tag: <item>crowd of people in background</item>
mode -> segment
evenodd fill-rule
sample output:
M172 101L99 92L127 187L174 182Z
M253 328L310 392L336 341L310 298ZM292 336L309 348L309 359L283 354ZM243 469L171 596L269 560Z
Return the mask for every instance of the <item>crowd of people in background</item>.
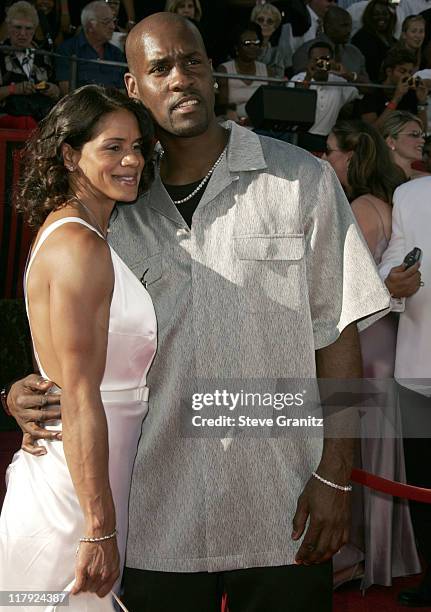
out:
M124 49L126 36L140 18L159 10L177 13L193 21L201 31L218 74L216 107L220 122L228 119L253 129L246 104L266 79L277 78L291 86L317 92L314 124L296 142L327 160L338 176L369 248L393 298L406 301L409 317L420 317L414 330L403 324L402 350L429 318L429 309L423 308L424 287L431 287L431 258L424 252L421 269L418 263L407 269L402 264L403 256L416 245L419 234L431 231L431 216L420 209L412 227L393 222L393 200L398 201L397 219L404 214L408 194L425 199L425 187L430 190L431 177L424 183L415 182L431 176L431 126L429 95L431 91L431 11L424 0L403 0L397 5L387 0L361 0L356 2L328 0L256 2L173 0L161 2L122 0L71 1L63 0L22 0L8 4L0 30L1 44L11 48L0 50L0 126L13 125L14 118L26 116L38 122L69 89L74 65L74 86L97 84L124 89L123 75L126 71ZM372 553L364 542L341 551L334 563L341 581L365 573L364 584L390 584L393 566L399 576L420 571L407 507L369 494L362 518L369 538L386 538L383 557ZM404 315L390 313L361 335L365 375L372 378L391 378L397 370L404 376L427 378L425 369L417 372L405 356L400 357L400 337L396 330ZM385 455L384 475L399 481L405 478L402 447L399 440L386 441L383 451L379 441L367 441L362 450L363 465L376 470L379 456ZM427 573L424 589L431 602L431 578ZM431 567L431 546L423 548L419 545ZM431 350L424 345L421 350L425 361L431 359ZM429 335L429 328L416 338L418 344ZM248 79L230 79L228 75L247 75ZM56 56L43 55L42 51L54 51ZM115 64L102 64L101 59Z
M408 14L406 4L414 0L402 0L398 6L388 0L350 1L311 0L307 3L300 0L248 1L227 0L215 3L196 0L174 0L134 3L130 0L104 0L72 2L65 0L22 0L8 3L0 29L0 42L14 48L0 53L0 113L12 116L31 116L36 122L47 113L55 101L68 92L72 80L75 87L87 84L99 84L122 89L125 64L124 46L128 32L139 18L160 10L173 12L192 20L199 28L218 73L247 75L247 80L218 77L217 110L221 120L228 118L253 128L245 105L268 76L287 80L294 86L317 91L316 115L313 124L301 138L299 144L313 152L323 153L328 135L338 119L361 119L380 128L390 113L396 110L406 110L418 116L427 134L429 118L428 95L431 88L431 62L430 15L419 4L414 14ZM55 51L56 57L41 54L42 50Z

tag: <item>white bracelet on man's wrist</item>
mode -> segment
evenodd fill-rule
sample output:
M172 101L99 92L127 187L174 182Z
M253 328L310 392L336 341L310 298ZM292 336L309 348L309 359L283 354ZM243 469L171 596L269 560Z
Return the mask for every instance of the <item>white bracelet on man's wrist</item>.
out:
M314 477L321 482L332 488L345 492L351 492L352 490L352 485L349 484L344 486L332 482L322 477L315 472L312 472L312 476Z

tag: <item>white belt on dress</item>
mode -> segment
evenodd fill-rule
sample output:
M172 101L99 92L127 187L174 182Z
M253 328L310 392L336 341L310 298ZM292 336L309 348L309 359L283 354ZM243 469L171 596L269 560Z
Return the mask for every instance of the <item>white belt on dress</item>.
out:
M101 390L101 394L102 400L111 401L123 401L127 402L134 401L138 401L147 402L149 397L149 388L146 386L131 389L115 390Z

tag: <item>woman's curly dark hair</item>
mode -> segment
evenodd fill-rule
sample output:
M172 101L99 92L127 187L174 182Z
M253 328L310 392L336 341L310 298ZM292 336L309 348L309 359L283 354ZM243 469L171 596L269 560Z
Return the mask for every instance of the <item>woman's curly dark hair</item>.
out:
M15 208L24 215L28 224L38 229L43 223L50 212L57 209L66 203L72 195L69 180L69 173L63 164L62 145L67 142L74 150L79 150L92 139L98 121L106 114L120 110L129 110L136 118L142 135L143 151L145 163L139 186L139 193L148 188L154 176L153 156L154 140L153 124L144 106L138 101L132 99L120 91L95 85L85 85L62 98L39 125L38 128L25 147L23 154L24 171L15 196Z

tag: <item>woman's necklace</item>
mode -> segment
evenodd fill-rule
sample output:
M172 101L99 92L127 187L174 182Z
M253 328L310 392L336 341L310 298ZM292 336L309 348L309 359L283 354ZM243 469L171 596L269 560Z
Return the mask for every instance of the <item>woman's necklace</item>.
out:
M109 228L105 233L103 230L97 220L94 214L78 197L74 196L73 195L73 199L76 201L82 206L94 223L96 227L100 232L106 241L107 235L108 232L109 234Z
M195 189L186 197L179 200L172 200L175 205L179 205L184 203L192 199L204 186L208 181L218 165L221 161L227 147L227 144L222 152L215 162L206 175ZM162 150L160 156L160 163L164 154L164 150Z

